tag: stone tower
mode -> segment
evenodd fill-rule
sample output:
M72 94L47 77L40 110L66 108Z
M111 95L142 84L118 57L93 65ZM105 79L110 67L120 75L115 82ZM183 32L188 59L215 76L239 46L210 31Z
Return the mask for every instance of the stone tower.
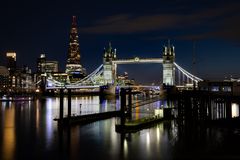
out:
M169 85L171 86L175 85L175 68L174 64L175 60L175 53L174 46L172 45L170 45L170 40L168 43L168 46L164 46L163 53L163 82L165 85Z
M113 50L111 44L112 43L109 43L109 47L106 49L104 49L103 62L104 73L103 71L104 79L104 83L107 84L113 84L115 79L115 73L116 73L114 65L112 62L112 61L116 59L116 49Z

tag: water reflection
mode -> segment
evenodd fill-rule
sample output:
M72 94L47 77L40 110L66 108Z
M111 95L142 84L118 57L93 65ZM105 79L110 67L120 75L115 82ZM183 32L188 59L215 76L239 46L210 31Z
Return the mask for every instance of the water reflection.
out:
M15 133L15 112L14 107L12 103L3 103L2 110L5 114L4 115L2 114L0 115L3 115L2 123L3 124L2 143L2 159L14 159L14 155L16 142Z
M59 98L53 97L40 100L25 102L14 102L10 103L4 102L0 102L0 148L1 150L0 159L172 159L187 158L196 159L195 154L204 159L210 155L216 158L218 155L231 156L229 155L239 156L238 149L231 144L240 144L240 129L212 128L185 123L185 125L176 121L169 121L158 124L148 129L145 129L135 133L120 134L115 132L115 125L118 118L113 118L79 126L77 125L65 128L59 127L53 119L59 115ZM72 113L79 113L79 104L83 104L83 113L92 112L101 112L119 109L119 99L105 99L100 101L98 96L73 97L72 104ZM175 105L175 102L160 101L147 105L142 108L137 108L134 114L136 119L144 115L147 107L152 113L155 108L159 108L168 106ZM64 113L67 114L67 99L64 99ZM138 102L139 98L134 101Z

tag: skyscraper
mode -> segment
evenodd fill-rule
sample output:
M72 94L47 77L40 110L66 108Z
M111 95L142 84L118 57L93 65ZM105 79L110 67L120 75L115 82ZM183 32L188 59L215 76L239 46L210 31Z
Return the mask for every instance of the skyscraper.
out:
M8 70L12 73L16 71L16 53L14 52L7 52L6 54L7 62L7 66Z
M80 54L78 38L78 32L76 20L76 16L73 16L71 28L70 33L70 38L68 50L68 54L66 68L66 73L72 78L80 78L84 77L85 73L85 71L81 64L80 63Z
M44 73L45 72L44 68L45 66L44 65L46 62L46 58L45 54L41 54L39 58L37 60L37 73Z

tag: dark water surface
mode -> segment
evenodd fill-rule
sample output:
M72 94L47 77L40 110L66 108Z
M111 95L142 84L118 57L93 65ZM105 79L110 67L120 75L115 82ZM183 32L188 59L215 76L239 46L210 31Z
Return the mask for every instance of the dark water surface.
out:
M115 132L115 125L119 119L113 118L96 122L81 126L77 125L66 128L59 128L57 124L53 119L59 116L59 98L54 97L41 100L18 102L0 102L0 159L79 159L170 159L240 159L240 128L219 128L213 127L209 128L194 126L184 127L180 127L176 121L172 121L161 123L150 128L131 134L120 134ZM107 111L119 109L119 100L106 100L100 103L98 96L86 97L74 97L72 100L72 114L80 114L79 103L83 104L81 112L83 114ZM134 117L144 116L144 109L140 109L135 113ZM151 105L152 108L158 108L166 102L158 102ZM65 98L65 115L67 112L66 108L67 103Z

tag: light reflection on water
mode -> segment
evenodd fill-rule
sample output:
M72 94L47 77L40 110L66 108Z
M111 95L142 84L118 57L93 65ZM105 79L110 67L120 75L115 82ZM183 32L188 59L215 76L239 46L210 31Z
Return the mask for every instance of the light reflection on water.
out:
M113 118L96 122L81 126L75 125L68 128L61 129L53 119L59 116L59 97L51 97L44 100L38 100L27 102L0 102L0 159L81 159L147 159L171 159L180 157L186 153L207 153L215 148L214 153L222 154L221 149L227 150L229 154L236 152L229 149L225 149L224 146L228 141L224 139L226 135L232 135L232 132L225 132L225 130L213 129L196 130L179 128L175 121L160 123L148 129L145 129L135 133L127 134L120 134L115 132L115 125L119 118ZM119 110L119 100L111 99L100 100L98 96L88 96L84 97L73 97L72 102L72 114L79 114L79 104L82 103L82 114L97 112L102 112L115 110ZM165 101L159 101L152 104L137 108L133 114L136 119L145 115L144 111L148 108L150 113L156 108L168 105L174 105L174 103ZM235 139L228 138L229 142L240 142L239 130L233 130ZM64 97L64 114L67 115L67 99ZM223 146L218 153L219 145ZM206 138L198 138L204 136Z
M5 113L3 117L4 124L3 122L4 129L2 135L2 143L3 153L2 155L4 159L14 159L15 146L16 141L15 136L15 120L14 118L15 114L14 105L13 107L10 103L9 106L7 106L3 107Z

